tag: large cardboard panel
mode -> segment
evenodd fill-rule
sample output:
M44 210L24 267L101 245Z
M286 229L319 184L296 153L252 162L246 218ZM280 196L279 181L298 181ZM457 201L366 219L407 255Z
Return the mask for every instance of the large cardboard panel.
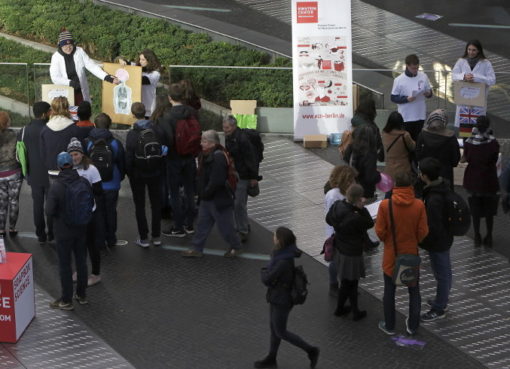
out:
M460 105L475 106L482 107L486 108L486 87L485 83L481 83L460 81L456 81L454 85L454 98L455 104Z
M50 84L41 84L42 94L42 100L50 104L51 104L53 99L61 96L66 97L68 101L70 106L74 106L74 89L70 86Z

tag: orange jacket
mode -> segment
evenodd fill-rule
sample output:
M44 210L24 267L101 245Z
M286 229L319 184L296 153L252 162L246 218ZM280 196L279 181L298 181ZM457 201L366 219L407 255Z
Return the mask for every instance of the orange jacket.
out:
M397 241L397 249L399 254L418 254L418 243L422 241L428 233L428 229L426 212L424 204L421 200L415 198L413 187L394 187L392 196L393 212L395 223L395 229ZM392 276L395 262L395 256L389 211L389 200L383 200L379 207L376 221L375 230L380 239L384 244L383 266L383 271L387 276Z

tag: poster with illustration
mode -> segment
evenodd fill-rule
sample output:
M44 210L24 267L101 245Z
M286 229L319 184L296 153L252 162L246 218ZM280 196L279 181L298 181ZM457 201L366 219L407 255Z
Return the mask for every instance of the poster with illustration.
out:
M109 63L104 63L103 68L106 72L117 77L121 83L117 85L112 84L107 82L103 82L102 103L102 110L111 117L114 123L133 124L136 120L131 113L131 107L132 103L141 101L141 90L142 68L138 66L123 66L119 64Z

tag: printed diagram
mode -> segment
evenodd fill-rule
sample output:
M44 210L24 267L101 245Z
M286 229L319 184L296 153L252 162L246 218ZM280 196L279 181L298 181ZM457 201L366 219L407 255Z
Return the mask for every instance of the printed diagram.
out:
M116 70L115 75L121 82L121 83L113 88L113 102L114 110L116 114L124 114L129 115L131 114L132 96L132 90L126 83L129 79L129 74L127 70L122 68Z
M351 87L348 83L347 76L345 70L345 62L346 46L345 37L333 36L318 36L314 37L303 37L298 40L298 47L299 53L298 62L299 102L299 106L345 106L349 103L347 99L350 94Z

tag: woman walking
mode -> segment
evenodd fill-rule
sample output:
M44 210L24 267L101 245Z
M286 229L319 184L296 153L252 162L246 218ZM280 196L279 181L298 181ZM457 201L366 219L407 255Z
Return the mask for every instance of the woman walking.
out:
M262 281L268 288L266 296L267 301L270 305L270 324L271 332L270 349L269 353L265 358L254 363L254 368L277 368L276 356L282 339L300 348L306 352L310 361L311 368L315 368L318 361L320 349L317 347L312 346L295 334L287 331L287 323L290 312L293 306L291 295L291 286L293 281L294 269L294 258L299 257L302 252L296 247L296 238L294 234L290 229L284 227L280 227L275 231L273 239L274 246L270 262L267 268L263 268L261 272Z
M496 165L499 153L499 144L493 135L489 119L484 116L480 116L470 138L467 139L464 145L464 152L461 162L467 162L468 164L464 174L463 185L470 195L468 199L472 216L474 232L474 246L479 247L482 243L482 239L480 231L480 219L485 217L486 223L486 235L483 239L483 246L492 247L492 241L493 219L497 212L499 197L497 194L499 190L499 184L497 173Z

